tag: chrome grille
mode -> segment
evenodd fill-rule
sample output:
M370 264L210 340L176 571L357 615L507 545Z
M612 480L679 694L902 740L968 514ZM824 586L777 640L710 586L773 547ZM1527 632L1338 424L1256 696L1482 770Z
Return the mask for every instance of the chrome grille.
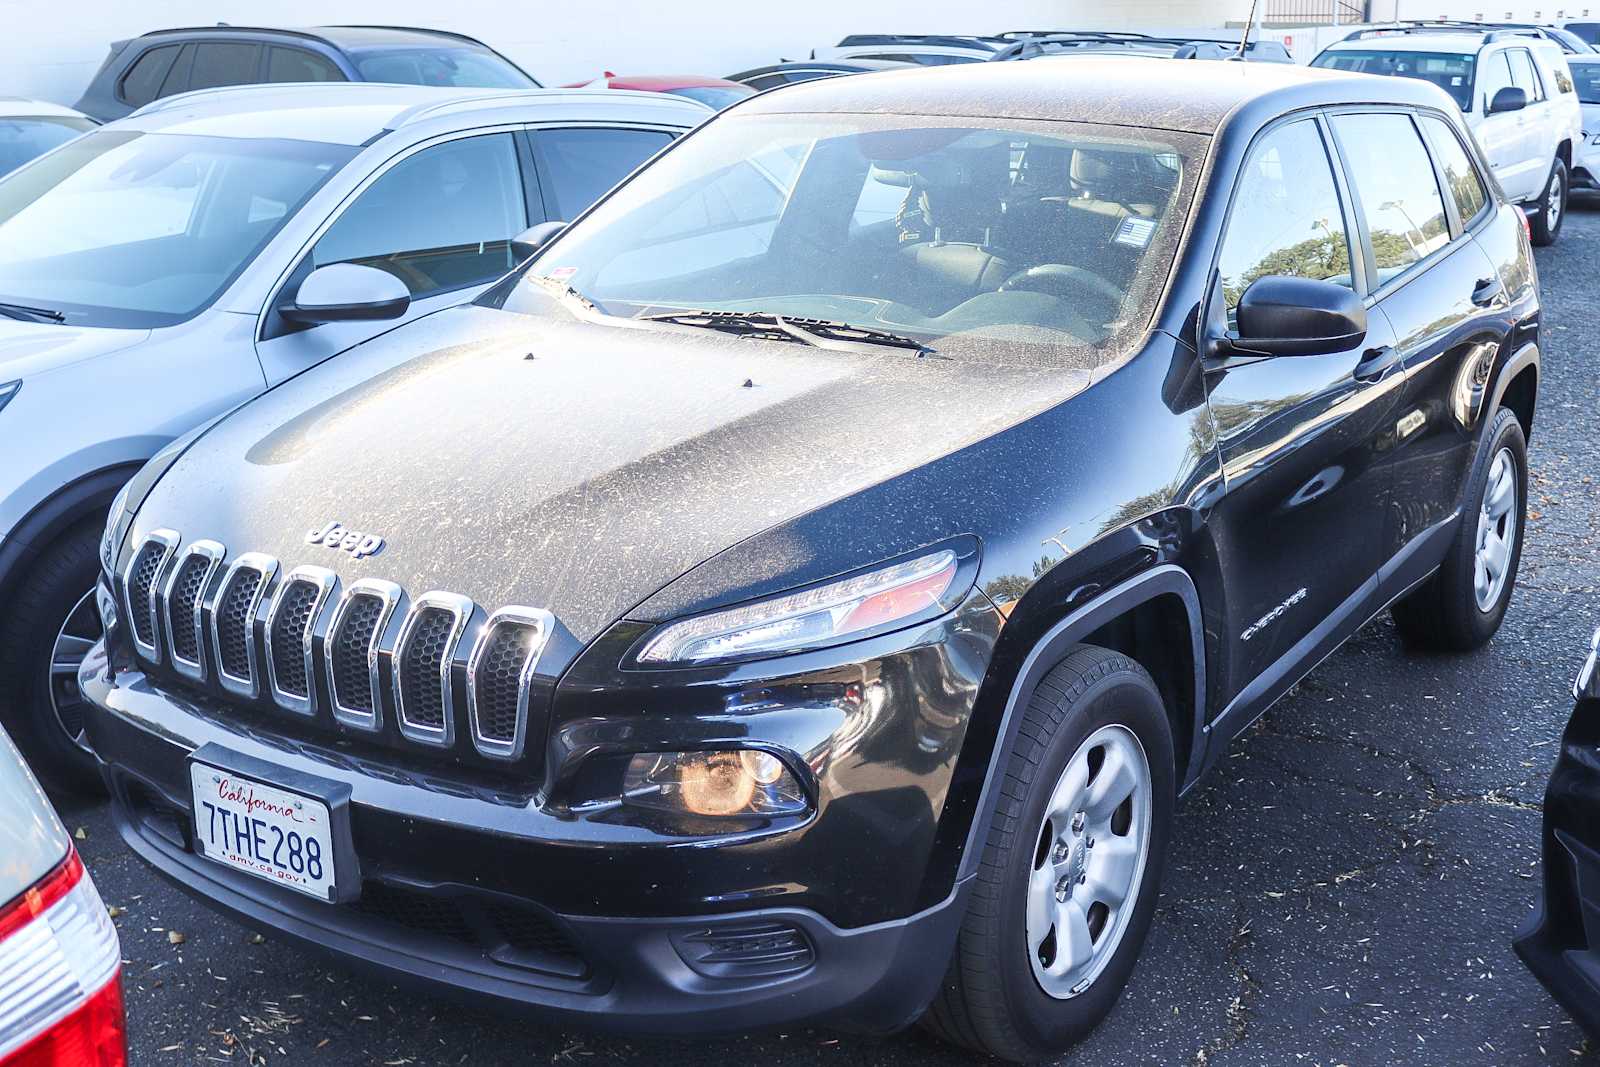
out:
M456 647L473 610L472 601L454 594L434 591L417 598L405 621L396 642L395 694L398 725L402 734L415 742L447 748L455 743L455 721L451 667Z
M254 636L254 621L264 594L279 567L276 559L257 553L244 553L230 565L221 582L211 613L210 627L218 665L218 680L224 688L238 695L255 698L260 692Z
M177 548L179 535L172 530L159 529L151 532L132 559L124 576L124 595L131 633L138 650L151 660L160 660L158 610L159 578Z
M379 644L402 593L397 584L365 578L352 584L339 603L331 619L325 646L330 694L334 717L349 725L368 730L378 730L382 723L382 697L378 668Z
M331 570L303 565L280 575L280 562L261 553L243 553L228 562L224 545L200 539L181 548L176 531L152 530L133 554L122 576L121 604L140 658L154 667L165 667L243 698L374 734L384 744L419 744L441 749L470 746L479 756L499 761L523 760L532 737L530 699L539 658L555 627L553 615L539 609L507 606L485 617L469 598L435 590L412 600L393 582L364 577L343 588ZM392 715L402 740L383 735L385 722ZM456 687L465 681L465 700L458 703Z
M206 675L202 610L205 596L225 554L224 546L214 541L195 541L180 553L163 590L163 597L168 648L174 669L193 679L203 680Z
M532 674L550 633L553 619L548 612L529 608L513 607L500 609L488 620L474 647L468 666L468 717L474 746L487 757L515 760L521 756L526 742L527 708Z
M315 623L338 581L333 573L322 568L302 566L288 573L273 600L266 624L266 662L273 696L276 702L287 710L306 715L315 713L315 697L312 684L312 640Z

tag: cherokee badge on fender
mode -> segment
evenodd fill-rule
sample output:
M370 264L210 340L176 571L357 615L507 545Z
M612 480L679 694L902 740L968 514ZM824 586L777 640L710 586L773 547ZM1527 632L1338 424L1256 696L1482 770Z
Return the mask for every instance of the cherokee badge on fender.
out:
M1175 805L1243 729L1343 640L1390 603L1406 640L1462 650L1490 640L1515 589L1538 370L1538 293L1520 213L1503 202L1451 99L1427 83L1291 67L1118 58L889 72L795 86L737 103L660 155L572 223L527 235L536 257L471 303L400 327L245 404L135 484L110 524L99 600L109 633L79 675L122 835L138 855L215 907L381 974L449 986L483 1002L611 1029L705 1033L811 1021L885 1031L921 1020L951 1041L1016 1060L1053 1055L1106 1018L1136 965L1173 841ZM1408 436L1393 428L1410 409L1434 413Z

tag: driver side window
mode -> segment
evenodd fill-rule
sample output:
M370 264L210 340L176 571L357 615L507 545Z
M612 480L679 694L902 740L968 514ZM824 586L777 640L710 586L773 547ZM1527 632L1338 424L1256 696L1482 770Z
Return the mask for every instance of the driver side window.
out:
M1271 131L1254 146L1241 175L1220 252L1219 267L1230 325L1242 293L1259 277L1278 275L1330 281L1353 289L1348 232L1322 135L1314 120L1299 120Z
M316 243L311 252L312 267L347 262L376 267L392 274L406 284L414 300L496 279L517 264L509 242L529 225L521 173L512 134L502 133L454 140L422 150L402 160L368 186Z

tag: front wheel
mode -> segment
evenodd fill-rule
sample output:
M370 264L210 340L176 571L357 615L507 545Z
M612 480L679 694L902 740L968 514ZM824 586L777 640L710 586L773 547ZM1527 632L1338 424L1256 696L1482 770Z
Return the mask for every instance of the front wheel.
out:
M1564 163L1558 156L1554 163L1544 191L1534 205L1534 212L1529 218L1532 243L1536 246L1544 247L1554 244L1558 237L1565 217L1569 191L1568 171Z
M93 590L98 573L98 526L87 522L46 550L17 586L0 621L0 719L41 780L59 790L93 795L104 789L84 734L84 700L77 683L77 671L88 651L103 634Z
M1427 582L1392 606L1391 612L1402 640L1413 647L1439 651L1471 651L1487 643L1501 625L1513 591L1522 548L1528 481L1526 445L1522 427L1511 410L1500 408L1491 421L1468 483L1467 499L1458 530L1441 566Z
M925 1021L937 1035L982 1053L1022 1062L1056 1054L1084 1038L1110 1012L1127 981L1150 925L1166 855L1174 802L1175 774L1171 728L1160 694L1144 668L1116 651L1079 645L1037 687L1002 771L1001 792L950 969Z

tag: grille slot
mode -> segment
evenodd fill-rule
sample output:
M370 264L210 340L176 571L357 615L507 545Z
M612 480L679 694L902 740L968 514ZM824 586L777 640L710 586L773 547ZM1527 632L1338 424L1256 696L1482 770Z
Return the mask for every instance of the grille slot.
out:
M402 627L395 648L395 693L398 724L402 734L415 742L449 748L455 739L452 674L451 665L461 634L474 609L471 601L453 593L431 592L417 598Z
M221 581L211 612L210 628L217 659L219 681L224 688L239 695L255 698L260 692L254 636L254 621L261 601L278 568L276 559L256 553L246 553L237 558L229 567Z
M495 758L514 760L522 755L528 731L529 689L534 668L551 632L553 619L548 612L524 607L507 607L494 612L479 635L468 664L468 710L473 742L481 754Z
M163 590L163 597L168 647L174 669L192 679L203 680L206 672L202 631L202 611L206 593L226 551L222 545L214 541L202 540L190 544L179 557Z
M377 671L377 648L403 591L392 583L364 578L350 586L331 618L325 645L330 693L335 718L348 725L367 730L377 730L382 724L382 700Z
M160 661L158 616L159 578L174 553L180 536L172 530L158 529L151 533L130 562L124 577L124 593L132 636L139 652L152 661Z
M312 656L311 635L313 627L337 581L333 573L320 568L302 566L290 571L279 588L268 616L266 631L266 653L268 673L274 698L282 708L308 716L315 711L315 696L312 684Z

